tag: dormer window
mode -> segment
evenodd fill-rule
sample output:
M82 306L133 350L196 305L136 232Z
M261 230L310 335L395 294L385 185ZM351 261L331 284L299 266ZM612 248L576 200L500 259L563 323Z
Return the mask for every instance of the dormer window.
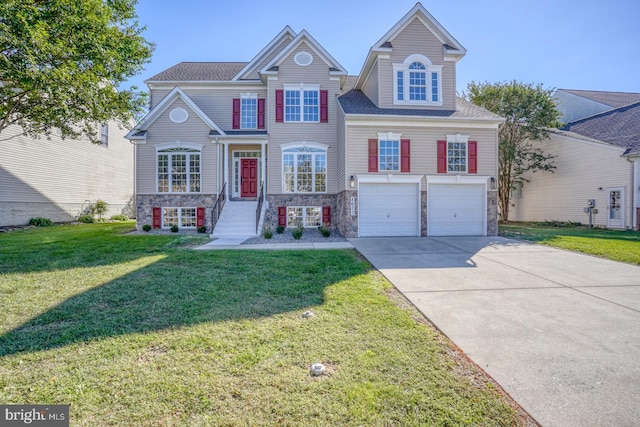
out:
M402 64L393 64L394 74L394 104L399 105L429 105L442 106L441 83L441 79L442 65L433 65L428 58L422 55L410 55Z

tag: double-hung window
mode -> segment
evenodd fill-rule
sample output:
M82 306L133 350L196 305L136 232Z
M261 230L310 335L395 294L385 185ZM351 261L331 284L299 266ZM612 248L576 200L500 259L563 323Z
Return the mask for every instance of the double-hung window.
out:
M307 122L318 123L320 120L320 93L319 86L315 85L305 85L289 86L285 85L284 90L284 116L285 122Z
M379 153L378 157L379 165L379 171L400 171L400 139L379 139Z
M159 148L157 152L157 191L160 193L197 193L201 191L201 147L183 147Z
M394 74L394 104L399 105L405 104L410 105L433 105L438 106L442 105L442 93L441 81L442 65L432 65L429 59L422 55L411 55L405 59L403 63L397 64L393 64Z
M477 173L478 161L478 146L477 141L469 141L469 135L454 134L456 135L448 135L446 140L437 141L438 146L437 153L438 173Z
M257 95L245 95L240 98L240 129L257 129L257 106L258 102Z
M307 143L303 145L291 144L283 144L283 155L282 159L283 169L283 193L323 193L327 191L327 147L323 144Z

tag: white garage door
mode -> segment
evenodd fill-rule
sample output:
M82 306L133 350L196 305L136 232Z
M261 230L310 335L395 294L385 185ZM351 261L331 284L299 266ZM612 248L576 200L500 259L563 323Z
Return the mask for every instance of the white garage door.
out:
M419 186L415 183L361 183L359 187L359 237L384 236L420 236L420 203Z
M484 185L468 184L430 184L427 191L428 227L428 236L483 235L485 231L485 202L486 198Z

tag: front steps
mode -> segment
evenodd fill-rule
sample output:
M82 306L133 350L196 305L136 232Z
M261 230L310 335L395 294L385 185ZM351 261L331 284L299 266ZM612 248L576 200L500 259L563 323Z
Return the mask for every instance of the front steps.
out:
M257 236L256 229L256 210L258 205L258 201L233 201L227 200L223 208L220 216L211 236L216 241L211 243L223 245L234 245L239 244L248 239Z

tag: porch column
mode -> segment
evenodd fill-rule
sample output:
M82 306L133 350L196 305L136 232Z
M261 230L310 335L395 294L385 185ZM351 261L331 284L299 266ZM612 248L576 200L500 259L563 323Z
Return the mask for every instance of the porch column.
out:
M227 182L228 176L227 170L228 160L228 148L226 143L222 141L223 157L223 163L221 166L222 176L222 180L223 186L226 182L225 191L225 196L226 200L229 200L229 183Z
M261 183L264 183L264 193L266 197L266 146L267 142L265 141L260 143L261 145L261 168L260 166L261 174Z

